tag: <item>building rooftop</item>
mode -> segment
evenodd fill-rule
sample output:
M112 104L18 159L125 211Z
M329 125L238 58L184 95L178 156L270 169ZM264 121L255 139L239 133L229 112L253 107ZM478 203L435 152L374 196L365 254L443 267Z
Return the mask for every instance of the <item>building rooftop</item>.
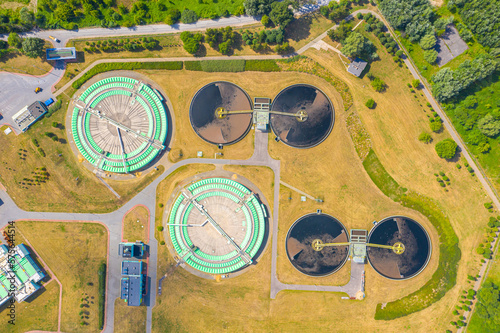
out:
M14 115L12 117L13 120L23 132L25 131L44 114L48 111L46 107L41 101L36 101L30 105L23 108L18 112Z
M13 296L17 302L22 302L40 288L39 282L46 276L44 274L31 257L26 247L22 243L12 249L11 253L9 253L9 248L5 245L0 245L0 304L4 303ZM9 294L9 290L14 290L14 292Z
M126 260L122 262L122 275L141 275L142 273L142 262L140 261L128 261Z
M76 59L76 51L75 47L64 47L62 48L52 48L46 49L46 52L47 60L69 60Z
M366 68L367 64L368 63L358 58L355 58L350 64L347 70L350 73L358 77L362 74L363 70Z
M144 293L144 275L138 276L126 276L121 279L121 299L126 300L129 306L140 306L142 302L142 296Z
M145 246L143 242L139 242L131 243L120 243L119 246L119 255L126 258L136 257L141 258L144 254L144 250Z

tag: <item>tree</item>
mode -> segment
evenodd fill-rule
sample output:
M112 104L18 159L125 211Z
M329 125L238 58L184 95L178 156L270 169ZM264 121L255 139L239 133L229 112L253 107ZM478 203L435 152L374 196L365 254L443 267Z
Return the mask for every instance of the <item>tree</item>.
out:
M245 0L244 3L245 13L250 16L266 15L270 13L271 9L271 4L275 1L273 0Z
M192 33L188 31L185 31L181 33L180 37L183 43L184 48L188 53L193 54L197 53L200 47L201 41L203 37L201 33L192 34Z
M386 88L387 87L386 83L382 80L380 78L376 77L371 82L372 87L378 92L383 92Z
M344 43L345 40L349 35L352 31L352 29L351 25L344 21L342 21L337 28L338 29L332 29L327 32L328 36L334 41L341 42L339 43Z
M16 33L15 32L11 32L8 37L8 43L11 47L20 48L21 48L22 44L22 40L20 36Z
M29 57L34 58L43 56L44 50L45 41L42 39L34 37L26 37L22 42L22 48L24 53Z
M427 144L433 141L432 137L429 133L425 132L423 132L419 135L418 140Z
M451 139L444 139L436 144L435 149L439 157L446 159L451 159L455 156L457 148L457 146L456 142Z
M433 64L436 62L438 53L436 50L431 49L429 50L425 50L424 53L424 58L428 63Z
M437 41L435 36L433 35L435 34L427 34L429 35L425 35L420 41L419 45L420 45L422 49L427 50L432 49L435 45Z
M419 79L415 79L413 80L412 81L412 85L415 89L416 88L420 87L420 83L421 84Z
M274 2L271 6L271 10L269 14L269 17L276 26L285 27L293 20L293 13L289 6L288 0L281 2Z
M27 7L23 7L20 11L20 20L25 24L30 26L33 24L34 20L34 14L30 11L29 11Z
M188 9L185 9L181 14L181 21L186 24L188 24L196 22L198 19L197 13L193 11Z
M376 103L375 102L373 99L369 99L365 104L365 106L369 108L370 109L376 108L375 107Z
M165 19L165 23L169 25L172 25L178 22L181 17L181 13L178 9L174 8L169 8L167 11Z
M369 56L373 53L374 47L372 43L362 35L357 32L353 32L345 39L342 50L342 53L349 57L360 57L364 55Z
M270 23L270 20L268 15L263 15L261 19L261 23L266 27L268 27Z
M500 134L500 122L497 118L490 114L487 114L487 115L480 119L477 123L477 125L480 131L485 135L490 137L494 137Z
M437 133L441 131L443 126L442 125L441 121L434 121L430 123L430 128L432 131Z

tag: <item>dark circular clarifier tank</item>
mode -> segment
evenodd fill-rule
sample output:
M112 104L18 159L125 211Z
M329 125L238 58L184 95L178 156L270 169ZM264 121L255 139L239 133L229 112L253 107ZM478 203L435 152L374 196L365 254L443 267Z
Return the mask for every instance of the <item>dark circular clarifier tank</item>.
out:
M329 215L313 213L304 216L298 219L291 227L288 232L286 239L286 244L287 256L294 267L300 272L310 276L325 276L334 273L342 267L347 259L348 255L348 245L325 247L320 251L313 250L312 242L318 239L325 243L341 243L348 242L348 236L347 231L340 221Z
M314 86L303 84L297 84L286 88L280 92L274 100L271 107L271 111L283 113L281 114L271 114L270 121L270 125L274 133L281 141L290 146L298 148L309 148L317 145L327 138L334 124L334 110L331 102L327 96L320 90Z
M234 84L229 82L220 81L208 84L201 88L195 95L191 103L189 113L191 125L197 134L204 140L210 143L219 145L220 144L225 145L232 144L240 140L247 134L250 129L252 120L252 104L250 98L243 89ZM217 116L217 109L229 111L249 111L248 113L236 114L228 114L221 117Z
M398 280L407 279L415 276L421 272L425 267L430 259L431 249L430 239L425 229L417 222L407 217L399 216L384 219L372 228L368 237L368 243L393 246L397 241L404 245L404 252L401 254L397 254L391 249L378 248L367 246L367 256L370 263L375 270L380 274L385 277Z

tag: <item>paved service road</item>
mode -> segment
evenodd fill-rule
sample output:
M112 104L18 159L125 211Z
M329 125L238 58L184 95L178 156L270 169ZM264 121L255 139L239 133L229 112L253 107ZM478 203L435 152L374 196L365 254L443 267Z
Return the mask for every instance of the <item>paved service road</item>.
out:
M11 125L16 132L19 132L19 129L12 120L12 116L25 106L30 104L38 100L42 102L50 98L55 98L51 90L54 84L61 79L65 71L65 65L63 61L57 61L55 67L48 73L42 76L23 75L3 72L0 72L0 112L4 116L0 121L0 126L7 124ZM33 91L40 86L43 90L37 94Z

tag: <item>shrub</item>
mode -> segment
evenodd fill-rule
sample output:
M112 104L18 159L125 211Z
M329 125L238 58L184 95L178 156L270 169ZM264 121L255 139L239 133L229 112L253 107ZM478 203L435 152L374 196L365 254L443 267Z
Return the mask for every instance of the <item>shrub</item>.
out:
M446 159L452 159L455 155L456 154L457 146L456 142L451 139L445 139L436 144L435 149L439 157Z
M208 72L241 72L245 71L245 59L238 59L236 60L221 60L201 61L201 66L203 71Z
M263 15L261 19L261 23L266 27L268 27L270 23L270 21L269 16L265 15Z
M174 8L169 8L167 11L165 19L165 23L169 25L172 25L178 22L181 16L181 14L179 10Z
M187 61L183 63L186 70L195 71L203 71L203 70L201 66L201 61Z
M433 64L436 62L438 53L434 50L432 49L433 50L428 50L424 51L424 58L428 63Z
M487 209L489 209L493 207L492 202L486 202L488 203L484 203L484 207Z
M158 225L157 230L161 232L162 230L163 232L164 228L163 226L159 226Z
M411 81L413 82L411 83L414 88L416 88L420 87L421 82L419 81L421 80L415 79Z
M462 167L458 162L456 165L457 169L459 169L459 171Z
M427 144L431 142L433 140L430 134L426 132L423 132L419 135L418 140Z
M188 9L185 9L181 14L181 21L186 24L188 24L196 22L198 19L197 13L193 11Z
M432 131L437 133L441 131L443 127L442 123L439 121L433 121L431 122L430 123L430 128Z
M370 109L376 108L375 107L376 103L375 102L373 99L369 99L365 104L365 106L369 108Z
M387 86L385 82L379 78L375 77L372 81L371 84L375 91L380 92L384 91L385 90Z
M165 241L162 240L160 243L160 245L165 245Z

